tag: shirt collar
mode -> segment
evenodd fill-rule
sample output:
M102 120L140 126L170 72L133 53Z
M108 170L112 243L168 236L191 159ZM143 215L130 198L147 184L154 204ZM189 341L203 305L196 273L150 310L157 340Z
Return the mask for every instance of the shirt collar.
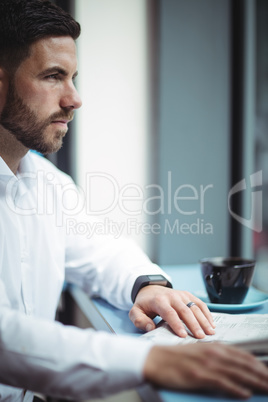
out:
M0 177L4 176L7 177L12 177L16 176L14 174L2 158L1 156L0 159Z
M5 162L1 156L0 158L0 179L2 179L17 178L27 172L32 171L32 166L31 161L30 152L26 152L28 153L21 159L18 170L17 174L15 176L14 174Z

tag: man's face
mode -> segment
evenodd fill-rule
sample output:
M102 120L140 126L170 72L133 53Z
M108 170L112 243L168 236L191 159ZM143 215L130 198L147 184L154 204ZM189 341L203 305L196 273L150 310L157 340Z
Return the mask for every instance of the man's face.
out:
M0 123L3 127L14 135L26 148L33 149L45 154L55 152L61 147L63 138L68 129L67 124L73 118L74 110L81 106L81 101L77 92L74 86L73 80L77 74L77 64L75 43L71 37L49 37L35 42L31 47L31 51L30 56L21 63L16 72L10 81L6 101L0 117Z

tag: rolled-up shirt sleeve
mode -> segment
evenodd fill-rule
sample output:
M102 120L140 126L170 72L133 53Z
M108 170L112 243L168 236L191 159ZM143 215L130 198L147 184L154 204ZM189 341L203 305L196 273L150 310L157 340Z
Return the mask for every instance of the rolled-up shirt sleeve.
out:
M106 300L111 304L120 309L129 310L133 304L131 300L131 292L135 281L139 275L161 274L167 276L157 265L152 263L139 247L132 241L128 239L115 239L108 237L95 236L92 240L74 238L70 239L71 247L68 247L68 255L66 263L66 279L68 282L75 283L91 296L99 296ZM90 255L90 263L88 257L88 252Z

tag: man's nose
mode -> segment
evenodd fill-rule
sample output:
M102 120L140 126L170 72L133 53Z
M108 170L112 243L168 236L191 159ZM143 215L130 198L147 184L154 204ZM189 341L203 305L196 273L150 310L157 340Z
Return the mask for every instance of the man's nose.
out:
M77 109L81 107L82 103L81 99L76 88L75 87L73 83L65 89L65 91L61 98L60 105L63 108Z

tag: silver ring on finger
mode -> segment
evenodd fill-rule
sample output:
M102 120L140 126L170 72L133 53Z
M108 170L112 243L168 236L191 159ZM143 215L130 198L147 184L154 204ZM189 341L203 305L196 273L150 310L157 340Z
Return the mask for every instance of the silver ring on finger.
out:
M191 301L187 304L185 305L190 308L195 305L197 304Z

